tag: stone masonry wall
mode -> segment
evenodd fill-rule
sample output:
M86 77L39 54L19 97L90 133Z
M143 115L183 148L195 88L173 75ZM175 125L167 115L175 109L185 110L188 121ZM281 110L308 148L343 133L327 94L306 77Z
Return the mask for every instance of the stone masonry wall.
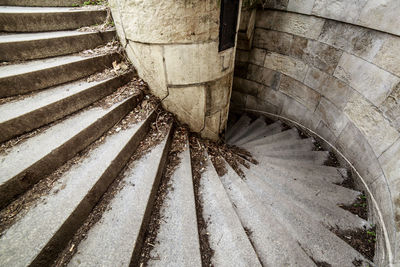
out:
M192 131L200 132L203 137L213 139L218 139L220 133L225 129L229 108L229 101L231 93L235 52L235 47L218 53L219 32L220 0L167 0L163 1L155 0L110 0L109 2L119 38L125 47L129 58L142 78L147 82L152 93L161 99L164 107L175 114L180 121L188 124Z
M295 121L314 131L335 146L352 163L363 178L377 203L373 218L379 225L381 231L387 231L387 247L384 240L378 240L378 252L376 257L379 266L388 266L388 262L400 265L400 14L400 0L317 0L307 1L293 0L279 1L271 1L267 9L257 11L251 48L247 49L243 46L237 50L232 100L233 108L266 111ZM247 10L242 18L250 18ZM383 222L379 221L379 211L382 215Z

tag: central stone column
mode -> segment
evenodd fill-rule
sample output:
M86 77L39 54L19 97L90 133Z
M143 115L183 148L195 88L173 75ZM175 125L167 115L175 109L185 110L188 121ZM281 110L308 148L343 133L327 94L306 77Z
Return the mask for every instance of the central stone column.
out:
M230 48L220 51L219 42L221 1L228 2L223 0L109 0L110 6L120 40L125 47L129 58L142 78L147 82L152 93L161 99L163 107L176 115L181 122L188 124L191 130L200 133L202 137L216 140L225 128L228 114L232 83L235 52L235 47ZM238 14L234 14L235 19Z

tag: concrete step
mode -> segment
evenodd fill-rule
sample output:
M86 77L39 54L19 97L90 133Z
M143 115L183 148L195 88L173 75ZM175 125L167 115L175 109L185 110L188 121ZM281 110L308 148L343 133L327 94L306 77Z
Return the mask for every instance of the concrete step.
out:
M296 190L303 195L311 198L315 200L324 199L334 204L344 204L348 205L354 203L361 194L362 193L325 181L329 179L324 177L326 176L319 177L315 175L304 176L299 173L297 176L287 176L290 174L285 170L273 168L272 165L262 165L252 165L251 170L256 172L264 178L264 179L272 181L281 187L286 187L290 189Z
M236 147L241 145L258 139L277 134L277 133L281 132L282 128L282 124L279 120L265 127L256 129L247 135L241 138L237 141L235 143Z
M228 142L237 132L239 130L244 127L246 127L250 124L251 118L246 115L244 115L240 117L240 118L231 128L227 130L225 137L226 142Z
M27 6L32 7L36 6L41 7L74 7L82 4L86 1L84 0L51 0L53 1L45 0L0 0L0 5L3 6Z
M298 206L307 211L309 215L318 220L324 225L330 228L338 228L345 230L354 230L362 228L365 226L369 226L369 223L361 218L339 207L335 201L318 197L315 197L315 192L313 195L312 191L301 185L297 188L295 186L291 187L287 187L280 182L276 183L274 179L263 179L264 175L264 172L258 171L253 168L249 170L243 170L246 175L246 180L257 179L261 179L266 184L289 201L294 203Z
M257 147L257 146L269 144L274 143L285 143L291 140L297 140L301 139L296 129L292 129L281 132L275 133L271 135L264 136L264 137L253 140L246 143L241 144L240 147L246 148Z
M305 139L299 139L283 140L276 142L268 144L260 145L256 146L246 147L250 152L255 154L256 155L262 155L263 151L311 151L315 148L314 143L314 139L312 138L309 138Z
M240 131L230 138L229 143L230 144L234 144L239 140L255 132L259 131L259 129L265 129L267 125L264 118L263 117L259 117L248 125L248 127L243 127Z
M201 200L203 204L203 217L207 219L207 231L209 234L208 238L212 249L214 250L214 254L212 258L212 263L216 266L261 266L258 257L251 244L235 211L223 186L209 158L206 169L203 173L200 182Z
M76 114L56 124L44 131L11 148L11 150L5 155L0 156L0 199L0 207L4 206L12 200L15 196L22 193L43 177L49 174L86 147L99 137L107 130L124 117L137 104L140 99L138 96L132 96L107 108L97 107L93 107Z
M246 179L246 182L249 187L261 200L264 205L272 208L273 212L272 216L276 217L280 222L296 239L300 243L302 248L316 261L326 263L333 267L352 266L354 259L360 260L365 264L370 263L362 255L337 236L327 228L320 223L321 220L316 220L294 202L292 202L267 185L264 181L257 177L253 177L253 179Z
M229 172L220 178L229 197L240 219L242 224L250 233L250 238L261 261L264 266L316 266L292 236L272 214L273 214L271 207L263 205L259 198L250 190L245 182L226 164Z
M7 6L0 6L0 32L30 32L53 31L77 29L81 27L104 23L107 16L107 10L91 10L83 8L55 7L29 7Z
M45 196L18 221L7 230L0 238L0 266L49 266L57 255L64 247L89 214L96 203L127 162L143 137L146 133L150 122L155 116L151 116L146 120L140 123L131 125L128 129L123 130L106 137L100 145L95 147L83 158L60 177L56 185L49 194ZM112 228L110 232L115 232L119 228ZM111 245L103 242L103 244Z
M101 81L87 82L85 79L47 89L17 101L8 102L0 106L0 143L11 138L40 127L63 117L81 109L110 94L119 87L131 80L133 76L133 72L128 73Z
M87 234L87 238L79 244L77 251L68 266L128 266L132 263L136 262L140 252L143 234L146 229L148 220L151 214L155 197L168 152L171 132L165 139L148 153L144 155L138 160L132 163L123 174L123 179L122 181L125 185L115 196L111 201L108 208L102 216L101 220L91 228Z
M272 162L276 162L283 165L285 164L296 165L323 165L327 160L329 156L329 152L325 151L296 151L292 153L292 151L261 151L258 158L262 157L267 158ZM309 153L303 157L302 153Z
M193 185L191 161L188 141L185 141L185 150L179 155L180 159L180 163L172 175L169 182L171 186L164 200L160 215L162 219L152 251L147 266L201 266L201 260L200 247ZM149 166L155 164L149 161Z
M109 30L111 31L97 32L62 31L30 33L10 34L5 34L0 37L0 61L7 61L28 60L51 57L65 55L79 52L85 50L91 49L107 43L113 40L116 36L115 30Z
M113 61L117 61L121 59L118 53L112 53L112 54L89 56L72 55L31 61L18 64L4 66L0 67L0 97L7 97L26 93L82 78L111 66Z

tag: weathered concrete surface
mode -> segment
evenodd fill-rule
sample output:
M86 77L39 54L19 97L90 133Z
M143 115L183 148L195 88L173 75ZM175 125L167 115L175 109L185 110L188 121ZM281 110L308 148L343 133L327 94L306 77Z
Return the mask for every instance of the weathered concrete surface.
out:
M131 97L106 109L99 107L92 108L86 111L77 114L57 124L45 131L14 147L5 155L1 156L0 172L3 174L0 178L0 206L4 206L15 196L21 193L45 176L49 174L64 163L78 152L82 150L95 140L124 116L138 103L137 97Z
M33 265L38 266L49 265L83 222L99 199L124 166L147 131L149 120L139 123L106 138L104 143L90 151L87 157L83 159L60 177L59 183L52 189L51 194L43 197L38 205L29 210L27 214L13 225L0 239L0 247L2 252L0 256L0 263L4 266L10 265L21 266ZM122 247L115 247L120 251ZM157 168L148 168L152 171Z
M40 127L54 121L83 108L104 97L110 94L119 87L131 80L134 73L130 72L123 75L101 81L89 82L85 80L81 80L67 84L65 84L45 90L16 102L11 102L0 105L0 143L11 138Z
M129 264L137 261L140 251L143 235L148 222L164 165L166 160L169 144L170 134L163 141L140 159L133 164L123 173L125 186L118 192L109 205L110 208L104 213L100 222L93 226L87 234L87 238L79 244L77 253L74 256L68 266L96 265L100 266L129 266ZM126 204L131 202L131 206Z
M209 232L209 239L210 245L214 252L212 259L212 263L216 266L262 266L251 244L228 196L212 164L210 159L208 159L206 169L200 181L201 185L201 195L203 206L203 215L207 220L207 232Z
M163 218L155 241L155 247L152 249L150 259L148 263L149 266L201 266L201 259L199 237L193 185L192 170L190 158L189 143L186 141L185 149L180 155L181 162L173 174L169 183L171 186L161 209L161 217Z
M65 55L75 53L84 50L91 49L111 41L115 38L115 33L114 29L109 31L101 32L90 32L68 31L47 32L18 34L10 34L2 35L0 42L0 60L5 61L25 60L42 58Z
M12 6L8 7L0 7L0 31L11 32L27 32L50 31L76 29L85 26L89 26L97 24L101 24L105 22L107 14L106 10L91 10L76 8L52 7L19 7Z
M121 57L118 53L111 53L113 54L97 55L88 57L76 55L71 55L67 56L43 59L16 64L8 65L0 67L0 97L6 97L26 93L78 79L84 77L111 66L114 61L119 61Z

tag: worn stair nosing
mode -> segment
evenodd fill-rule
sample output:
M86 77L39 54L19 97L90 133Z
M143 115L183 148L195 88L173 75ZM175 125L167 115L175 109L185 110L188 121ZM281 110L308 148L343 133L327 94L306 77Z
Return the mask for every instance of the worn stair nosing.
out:
M22 193L45 176L49 174L63 164L77 153L82 150L99 137L111 127L125 116L139 102L143 95L131 97L115 105L107 112L102 116L94 121L79 132L76 132L72 137L67 140L64 140L62 144L57 145L52 151L43 157L34 161L24 169L13 171L14 173L9 176L3 176L0 186L0 207L4 207L6 205L16 196ZM75 118L79 118L80 113Z
M71 7L85 3L84 2L84 0L54 0L50 1L46 0L2 0L0 4L0 5L5 6L27 6L31 7L35 6L40 7L47 7L45 6L52 7L56 7L54 6L61 7Z
M76 53L84 50L91 49L111 41L117 36L115 30L107 30L109 31L90 32L70 31L30 33L24 34L13 34L3 35L0 41L0 61L30 60L51 57L59 56Z
M92 10L81 8L53 7L26 7L4 6L0 6L0 31L5 32L35 32L46 31L69 30L76 29L85 26L89 26L105 22L107 15L107 11L103 9L96 10Z
M0 142L3 142L24 133L40 127L46 124L50 123L81 109L110 94L118 88L128 82L133 77L133 72L129 72L124 74L91 84L84 81L80 81L70 84L66 84L53 88L51 88L34 96L34 97L43 94L49 95L53 91L61 89L69 91L68 87L78 83L86 85L83 89L71 94L58 99L53 100L39 106L32 106L32 108L20 114L15 114L19 106L23 106L26 107L26 100L30 100L29 98L21 100L20 102L7 103L3 105L0 105L0 114L2 109L7 108L14 112L7 118L0 116Z
M4 261L11 261L15 263L19 261L26 261L21 265L38 266L48 266L56 258L58 254L65 246L90 213L92 209L100 198L128 161L132 154L148 131L151 123L156 118L156 113L154 110L145 120L129 129L121 131L110 137L113 140L120 135L132 133L125 138L120 150L118 150L109 165L105 166L105 168L97 179L91 182L89 190L83 198L76 199L71 213L65 214L65 221L60 222L56 221L56 229L51 229L51 231L56 230L49 239L42 241L40 250L34 251L35 255L26 256L26 258L21 258L17 254L15 259L10 259L9 256L3 258ZM28 214L9 229L8 229L0 240L0 246L4 240L14 239L12 236L8 238L8 235L19 233L19 228L25 221L25 217L29 220ZM63 199L59 191L57 194L48 196L56 200L60 196L62 201L68 201L68 199ZM33 212L40 209L46 205L46 201L33 208ZM29 242L25 243L29 246Z
M4 66L0 68L0 97L8 97L26 93L71 81L79 79L87 76L111 66L113 62L120 59L120 55L117 53L111 53L113 54L97 55L88 57L80 56L71 56L57 57L49 59L45 59L43 63L37 67L32 71L31 66L37 65L41 60L32 61L22 64ZM67 62L62 64L58 63L54 64L54 62L59 62L64 60ZM2 70L4 75L1 75Z
M235 145L238 146L263 138L270 136L271 136L280 132L281 132L281 123L278 121L271 124L257 132L257 131L241 138L235 142Z

